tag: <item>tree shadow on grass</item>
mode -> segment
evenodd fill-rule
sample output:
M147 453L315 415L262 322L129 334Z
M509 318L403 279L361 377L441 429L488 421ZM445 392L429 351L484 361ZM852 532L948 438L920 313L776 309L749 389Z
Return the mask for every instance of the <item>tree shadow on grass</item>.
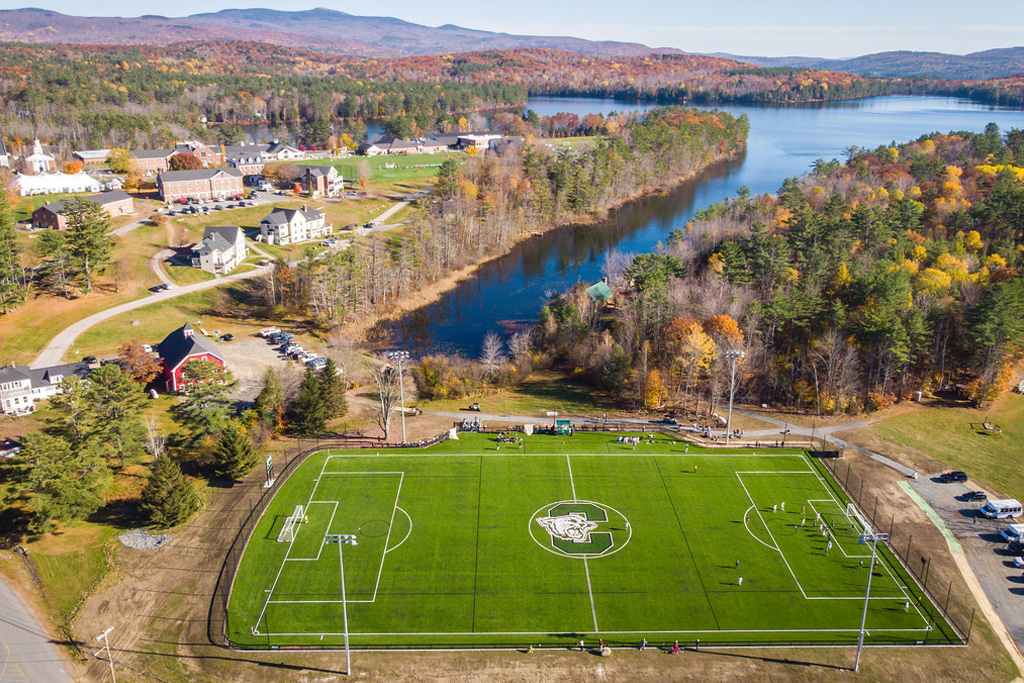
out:
M88 522L126 530L145 526L148 521L136 503L116 502L105 505L87 518Z

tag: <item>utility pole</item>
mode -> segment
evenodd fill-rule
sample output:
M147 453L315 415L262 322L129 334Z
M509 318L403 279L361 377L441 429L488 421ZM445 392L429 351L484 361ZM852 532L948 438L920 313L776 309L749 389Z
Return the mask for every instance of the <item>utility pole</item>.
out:
M735 379L735 372L737 360L742 360L745 356L745 352L741 350L729 349L724 352L723 356L731 360L731 374L730 387L729 406L727 424L726 445L728 446L732 432L731 427L731 421L733 406Z
M389 352L386 356L393 361L397 361L399 377L401 408L403 443L407 443L406 432L406 417L404 401L404 388L403 361L409 359L410 355L408 351L401 350Z
M110 652L108 636L114 627L110 626L106 630L96 637L97 641L102 640L105 646L95 653L93 657L98 658L100 652L106 651L106 657L108 662L113 683L116 683L116 677L113 663Z
M869 530L860 536L860 543L870 543L872 551L862 616L862 621L859 633L858 643L855 664L853 670L856 673L859 669L859 664L861 657L865 635L866 619L868 608L872 577L876 559L876 547L878 541L887 541L889 536L887 533L876 533Z

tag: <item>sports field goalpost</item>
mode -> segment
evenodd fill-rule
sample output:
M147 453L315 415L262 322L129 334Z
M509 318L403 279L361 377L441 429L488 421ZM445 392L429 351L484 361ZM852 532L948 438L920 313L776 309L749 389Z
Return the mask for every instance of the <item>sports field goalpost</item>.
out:
M292 515L286 519L278 537L278 542L290 542L294 541L295 535L295 529L296 525L302 522L304 518L304 507L301 505L297 505Z
M846 513L848 517L852 518L855 522L861 526L860 532L869 534L873 532L871 526L853 503L848 503Z

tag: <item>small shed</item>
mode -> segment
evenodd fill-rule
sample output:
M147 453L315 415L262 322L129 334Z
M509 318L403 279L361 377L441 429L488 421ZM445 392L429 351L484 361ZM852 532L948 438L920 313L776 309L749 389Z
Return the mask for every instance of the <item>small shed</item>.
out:
M614 293L612 291L605 281L602 280L592 285L585 290L592 300L598 303L602 303L612 298Z
M570 420L555 420L555 430L556 434L563 435L563 434L572 435L572 425Z

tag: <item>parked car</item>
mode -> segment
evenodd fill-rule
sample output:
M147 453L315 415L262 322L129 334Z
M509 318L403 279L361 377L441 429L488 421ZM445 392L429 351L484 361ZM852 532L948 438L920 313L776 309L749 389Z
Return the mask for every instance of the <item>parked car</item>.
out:
M980 491L969 491L957 497L960 500L964 502L979 502L987 500L987 493Z
M1012 541L1007 544L1006 548L1009 554L1015 556L1019 557L1024 556L1024 542L1018 541Z
M968 478L967 474L962 471L953 471L942 474L940 477L940 481L944 483L966 482Z
M277 334L279 334L283 331L279 328L275 327L268 328L264 328L258 333L260 337L267 338Z
M228 334L224 334L221 338L221 341L225 341L229 342L234 340L234 335L230 333L226 333Z
M91 355L83 358L83 362L90 365L97 363L98 360L96 356Z
M1024 568L1024 556L1017 556L1012 559L1014 567L1020 569Z
M151 345L147 344L142 344L141 346L144 352L148 353L152 353L153 349Z

